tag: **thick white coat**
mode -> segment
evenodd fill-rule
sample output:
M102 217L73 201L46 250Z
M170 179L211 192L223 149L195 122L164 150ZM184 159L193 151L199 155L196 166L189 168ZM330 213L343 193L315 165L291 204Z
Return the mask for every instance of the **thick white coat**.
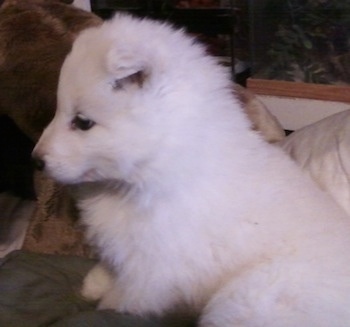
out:
M200 327L350 327L350 220L328 195L319 190L281 150L263 141L260 135L251 130L249 121L232 93L229 75L193 39L165 24L118 15L100 27L88 29L78 37L62 68L58 92L58 108L55 118L45 131L34 152L45 161L47 172L60 182L81 185L79 204L89 240L98 250L105 268L98 266L86 278L82 294L93 299L100 298L100 307L138 314L162 314L181 304L201 313ZM77 115L96 123L88 131L79 130L72 122Z

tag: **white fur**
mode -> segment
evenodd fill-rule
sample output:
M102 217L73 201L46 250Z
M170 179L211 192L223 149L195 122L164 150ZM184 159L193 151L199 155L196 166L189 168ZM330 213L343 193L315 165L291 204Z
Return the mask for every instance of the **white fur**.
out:
M100 308L111 308L136 314L162 314L178 305L184 305L202 314L200 327L350 327L350 220L334 202L314 185L284 153L263 141L261 137L250 129L250 123L232 95L230 82L225 70L189 37L165 24L119 15L99 27L87 30L78 37L62 68L58 92L58 108L55 118L45 131L34 151L35 155L45 160L47 172L59 181L72 184L83 183L84 194L79 201L83 221L87 228L87 237L98 249L102 260L116 276L112 279L98 268L85 280L83 293L90 298L100 297ZM97 123L85 132L72 127L71 122L78 113ZM136 82L127 76L138 72L143 76ZM95 279L102 279L100 288L93 285Z

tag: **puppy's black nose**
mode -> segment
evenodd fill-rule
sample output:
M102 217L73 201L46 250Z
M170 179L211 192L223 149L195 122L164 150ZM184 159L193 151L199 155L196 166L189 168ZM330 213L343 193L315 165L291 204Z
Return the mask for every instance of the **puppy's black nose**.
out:
M45 161L38 157L33 156L33 158L32 158L34 166L37 170L42 171L45 169Z

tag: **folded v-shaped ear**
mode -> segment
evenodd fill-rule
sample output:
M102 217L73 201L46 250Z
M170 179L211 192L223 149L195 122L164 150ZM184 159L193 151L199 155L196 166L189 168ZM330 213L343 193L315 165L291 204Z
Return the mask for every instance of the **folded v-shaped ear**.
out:
M121 50L111 49L107 54L107 67L108 71L112 74L116 81L129 80L130 76L130 81L139 82L143 82L148 70L146 63L139 54Z

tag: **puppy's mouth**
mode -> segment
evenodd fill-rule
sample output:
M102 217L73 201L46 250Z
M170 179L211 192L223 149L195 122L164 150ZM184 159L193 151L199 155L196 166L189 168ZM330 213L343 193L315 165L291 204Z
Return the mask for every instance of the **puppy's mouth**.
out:
M114 184L118 185L125 182L120 179L116 178L111 178L111 176L107 176L100 170L95 167L86 167L86 170L80 171L80 172L75 169L69 169L64 165L57 164L53 164L48 161L48 162L43 163L39 168L37 163L35 167L46 175L54 180L58 183L64 185L76 185L88 183L91 184L95 183L102 184Z
M46 175L50 177L60 184L65 185L74 185L86 183L101 182L106 179L102 176L100 175L96 169L90 169L78 176L70 176L66 174L59 170L52 170L48 167L46 167L43 171Z
M95 169L89 169L89 170L85 172L81 175L76 178L68 179L57 179L57 181L62 183L63 184L73 185L89 183L101 183L109 181L103 176Z
M80 182L94 182L103 180L103 178L98 172L96 169L90 169L84 173L79 179L82 181Z
M112 179L105 176L95 169L91 169L87 171L73 183L71 184L83 184L87 183L92 184L100 184L117 185L118 187L122 184L127 184L123 181L119 179Z

